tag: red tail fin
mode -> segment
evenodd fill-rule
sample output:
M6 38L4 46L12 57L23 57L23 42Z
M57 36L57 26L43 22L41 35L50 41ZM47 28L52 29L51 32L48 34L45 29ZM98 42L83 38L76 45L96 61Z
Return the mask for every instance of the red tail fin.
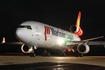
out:
M83 31L80 26L81 14L81 12L79 11L76 23L76 25L78 29L78 31L74 33L77 34L78 36L82 36L83 35Z
M83 31L80 26L81 14L81 12L79 11L76 23L76 25L71 26L70 29L71 32L79 36L82 36L83 35Z
M76 24L77 27L80 27L80 23L81 17L81 12L79 11Z

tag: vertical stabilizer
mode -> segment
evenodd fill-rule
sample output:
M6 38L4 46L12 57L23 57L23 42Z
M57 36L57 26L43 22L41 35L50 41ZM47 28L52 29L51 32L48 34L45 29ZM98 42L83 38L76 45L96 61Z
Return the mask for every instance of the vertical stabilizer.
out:
M78 13L77 22L76 20L76 25L74 25L70 26L70 31L75 34L79 36L82 36L83 35L83 31L80 26L81 14L80 10Z
M78 15L76 25L78 27L80 27L80 23L81 17L81 12L79 10Z

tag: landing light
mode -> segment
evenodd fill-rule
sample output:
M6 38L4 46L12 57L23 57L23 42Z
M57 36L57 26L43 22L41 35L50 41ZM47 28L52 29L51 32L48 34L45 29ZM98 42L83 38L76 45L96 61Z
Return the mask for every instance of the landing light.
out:
M69 53L71 50L70 48L67 49Z
M62 39L58 39L58 45L63 45L64 44L64 40Z

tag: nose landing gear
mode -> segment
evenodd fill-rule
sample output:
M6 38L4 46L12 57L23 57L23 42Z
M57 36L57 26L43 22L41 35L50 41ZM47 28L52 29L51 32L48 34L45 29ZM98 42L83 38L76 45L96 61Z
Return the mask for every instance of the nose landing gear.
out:
M31 54L30 52L30 57L35 57L36 56L34 50Z
M30 57L35 57L36 56L35 53L35 49L37 49L37 47L36 46L32 46L33 50L30 54Z

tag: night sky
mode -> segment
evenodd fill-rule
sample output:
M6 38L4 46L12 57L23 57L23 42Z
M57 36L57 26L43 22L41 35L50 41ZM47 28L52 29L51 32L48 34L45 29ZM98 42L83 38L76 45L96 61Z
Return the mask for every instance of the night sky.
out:
M69 31L69 27L72 25L75 25L78 13L78 11L80 11L82 12L81 21L81 28L82 28L84 32L83 36L80 37L83 39L85 39L100 36L105 36L105 2L101 0L102 1L85 1L63 0L30 0L1 0L0 3L0 38L2 41L2 37L5 36L8 42L9 41L18 41L15 37L15 31L18 25L25 21L29 21L29 20L42 22L56 27L64 29ZM105 38L101 39L98 39L104 41L105 39Z

